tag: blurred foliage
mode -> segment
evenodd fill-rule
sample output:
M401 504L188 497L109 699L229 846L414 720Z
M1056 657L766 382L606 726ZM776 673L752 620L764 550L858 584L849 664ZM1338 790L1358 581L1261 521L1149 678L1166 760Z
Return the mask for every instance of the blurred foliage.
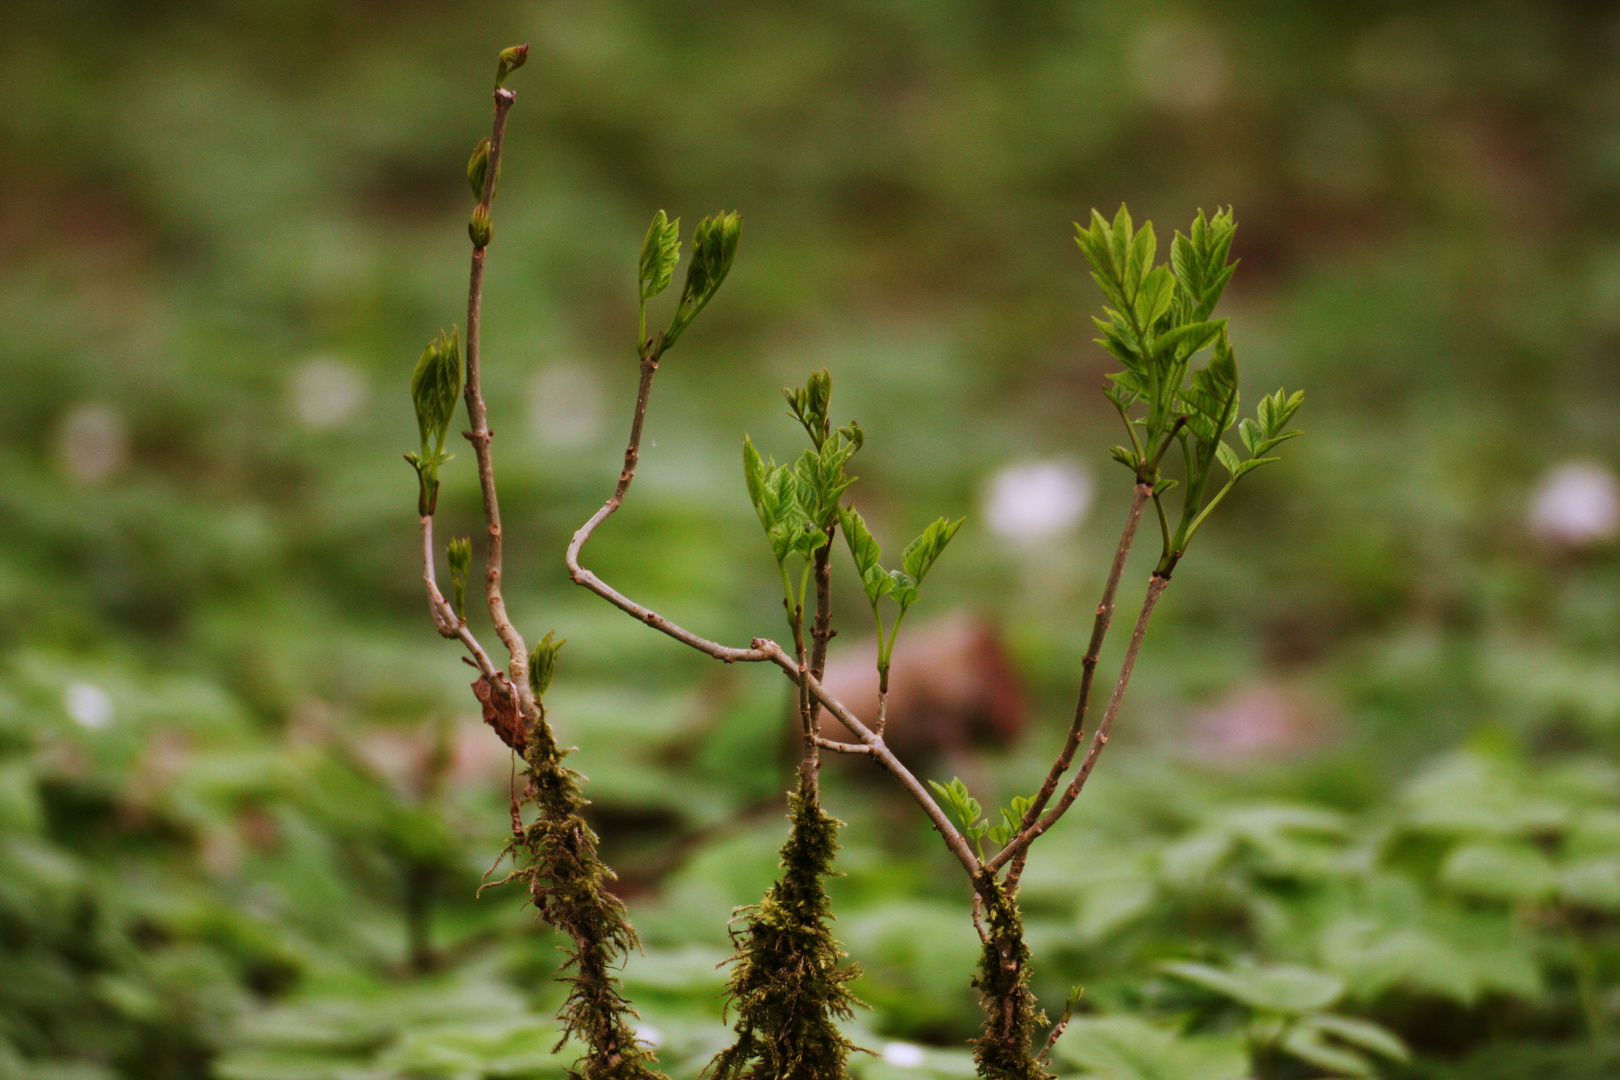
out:
M1098 389L1109 364L1085 318L1098 302L1069 231L1093 206L1173 222L1235 203L1241 264L1227 297L1246 378L1310 388L1309 440L1223 511L1160 609L1116 743L1086 798L1026 874L1037 987L1049 1007L1084 982L1084 1010L1053 1055L1060 1069L1123 1078L1241 1075L1245 1011L1162 973L1162 963L1296 965L1343 982L1342 1012L1398 1032L1415 1055L1395 1076L1566 1079L1614 1075L1620 960L1620 691L1615 547L1536 543L1524 515L1538 477L1571 458L1620 464L1620 22L1599 5L888 0L872 3L500 0L491 4L16 0L0 11L0 1074L33 1080L554 1076L555 945L509 893L472 894L508 829L508 758L476 722L463 669L430 631L414 566L409 375L424 340L464 319L466 155L487 127L488 56L525 38L486 300L487 379L508 534L508 604L527 631L554 626L573 643L552 698L647 951L625 974L666 1067L689 1076L720 1046L725 919L769 883L783 832L785 698L768 673L716 669L567 585L560 546L609 490L635 375L636 255L648 215L740 207L749 232L726 293L661 376L636 497L592 548L602 575L712 636L742 642L780 618L734 460L738 432L780 456L795 442L776 390L824 364L868 437L854 496L878 537L892 544L940 513L968 518L929 604L971 604L997 617L1031 683L1037 722L1012 751L961 766L997 805L1023 790L1056 741L1130 477L1106 461L1117 423ZM851 768L832 778L828 808L846 821L836 930L864 971L855 1042L914 1041L925 1050L851 1059L862 1080L967 1076L975 940L940 854L908 811ZM1025 457L1082 461L1097 479L1097 507L1075 534L1019 546L987 530L975 501L992 471ZM441 534L476 534L477 491L465 451L442 471ZM1295 703L1288 754L1243 742L1266 695Z

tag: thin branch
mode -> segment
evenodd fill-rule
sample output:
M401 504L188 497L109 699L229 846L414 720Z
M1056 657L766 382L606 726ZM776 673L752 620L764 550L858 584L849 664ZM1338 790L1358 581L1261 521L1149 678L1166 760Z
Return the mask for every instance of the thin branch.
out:
M972 920L982 944L988 946L991 942L982 918L982 897L976 888L972 897L971 906Z
M825 738L819 735L814 736L815 743L818 747L842 754L855 755L870 755L874 753L873 748L863 743L851 743L838 741Z
M1081 663L1082 669L1079 693L1072 720L1062 748L1022 822L1021 828L1028 828L1044 810L1069 767L1082 739L1089 699L1102 644L1111 624L1117 590L1143 511L1152 491L1151 483L1140 482L1135 485L1127 518L1095 617L1091 638Z
M882 739L856 717L814 678L806 677L810 693L869 749L876 761L901 784L923 810L950 850L959 860L972 878L977 878L981 868L979 861L948 817L913 774L895 756ZM754 639L753 646L795 680L799 680L799 668L779 645L766 639Z
M1064 814L1083 788L1103 748L1107 744L1133 670L1150 619L1160 596L1169 583L1169 578L1155 573L1150 579L1145 599L1129 643L1122 667L1107 708L1076 774L1057 803L1032 825L1025 829L985 864L987 870L994 872L1025 849L1033 840L1045 832Z
M500 681L490 659L462 618L458 616L442 594L436 581L432 515L423 515L421 519L423 543L423 577L430 604L430 612L437 630L444 638L462 641L472 656L479 671L493 685L498 686Z
M572 580L600 596L638 620L689 646L726 663L763 661L769 658L759 649L740 649L728 647L694 634L623 595L608 585L579 562L580 551L599 525L620 507L633 479L639 458L639 446L653 378L657 371L662 345L662 335L645 344L640 367L640 381L631 430L624 457L624 465L613 493L600 509L574 534L566 553L566 561Z
M528 677L528 658L526 644L508 616L501 589L502 561L502 529L490 447L493 434L488 427L486 407L481 392L481 307L486 248L476 243L472 252L468 302L465 394L471 428L465 435L472 442L476 456L486 522L485 593L492 622L510 657L509 672L521 715L530 722L538 715ZM514 92L498 88L494 94L494 117L480 210L488 213L500 167L507 116L515 100Z
M1077 996L1072 996L1066 1001L1064 1010L1059 1020L1053 1027L1046 1039L1041 1050L1034 1059L1038 1063L1044 1063L1049 1057L1053 1048L1071 1022L1075 1005L1078 1000Z

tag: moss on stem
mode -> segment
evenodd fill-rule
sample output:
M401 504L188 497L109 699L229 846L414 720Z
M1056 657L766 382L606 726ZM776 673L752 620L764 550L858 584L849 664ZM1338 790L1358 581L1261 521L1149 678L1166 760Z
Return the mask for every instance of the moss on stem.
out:
M830 930L830 904L822 882L832 874L840 822L823 811L812 775L805 771L797 791L790 795L790 834L780 853L783 872L758 905L739 910L747 925L732 934L736 950L727 991L728 1008L736 1011L736 1041L711 1062L713 1080L844 1080L851 1043L839 1030L836 1021L850 1018L858 1002L847 986L859 973L853 965L840 965L846 956Z
M615 874L597 857L597 837L582 817L586 801L580 787L581 775L563 764L567 751L560 750L543 712L532 728L524 750L527 784L521 802L537 809L532 823L514 822L515 834L505 853L512 856L516 869L504 880L524 879L531 899L542 918L572 941L558 977L570 987L558 1015L564 1034L558 1048L570 1037L578 1037L587 1047L586 1055L569 1071L570 1080L664 1080L652 1067L654 1056L637 1040L632 1022L637 1015L623 995L615 971L640 941L625 915L623 903L607 888Z
M989 871L982 872L974 885L984 907L984 940L979 968L972 985L979 990L985 1017L981 1036L972 1042L978 1075L986 1080L1054 1080L1032 1049L1034 1029L1046 1020L1029 988L1029 954L1015 897Z

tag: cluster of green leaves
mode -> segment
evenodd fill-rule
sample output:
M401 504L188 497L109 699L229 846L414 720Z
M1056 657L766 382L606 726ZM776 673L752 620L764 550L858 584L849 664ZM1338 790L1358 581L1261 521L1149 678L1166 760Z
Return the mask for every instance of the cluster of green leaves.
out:
M438 468L453 456L445 453L445 441L461 395L463 375L458 332L453 328L448 334L442 332L428 344L414 369L411 380L411 394L420 433L420 450L405 455L419 476L419 514L427 515L435 512L439 486Z
M795 416L805 428L813 444L791 466L763 458L746 435L743 447L744 474L749 497L770 545L781 576L790 624L797 626L802 617L814 558L827 546L840 515L839 501L855 479L847 474L847 463L864 443L864 434L856 422L833 431L828 414L831 395L831 375L824 368L812 373L803 389L786 388L783 392ZM795 586L789 564L796 556L803 563Z
M747 436L743 448L744 475L750 500L766 534L781 575L790 622L803 610L813 558L829 544L833 533L842 529L876 624L879 645L878 668L886 676L901 621L920 595L920 584L964 521L937 519L903 550L900 568L884 569L880 563L882 549L859 512L839 501L856 479L847 473L847 463L864 443L864 433L855 421L834 431L829 416L832 380L825 368L811 373L804 387L783 389L792 416L803 426L813 445L789 466L762 457ZM900 610L886 629L879 604L887 596ZM796 586L790 573L789 561L795 557L804 560Z
M1008 805L1000 808L998 822L983 820L982 806L976 798L972 797L965 783L954 777L948 785L930 780L929 784L956 817L966 837L975 844L981 859L983 858L982 840L987 837L1000 848L1020 832L1022 822L1034 800L1023 796L1013 796Z
M680 253L679 218L670 220L664 211L658 210L645 236L640 258L638 275L639 327L638 348L654 347L659 354L671 347L718 290L731 269L740 239L741 217L737 212L723 212L701 219L692 236L692 252L683 289L670 323L655 346L646 340L646 303L669 287Z
M966 519L936 519L902 551L900 568L885 570L880 564L881 548L858 511L851 506L840 509L839 520L874 618L879 642L878 670L886 675L900 626L911 606L917 601L922 581ZM887 596L899 609L886 632L879 604Z
M1284 430L1303 401L1303 391L1287 397L1281 389L1263 401L1256 420L1245 420L1239 433L1250 457L1242 459L1223 438L1237 420L1240 402L1237 366L1224 318L1213 318L1214 310L1236 267L1228 260L1236 226L1230 209L1208 218L1200 211L1187 234L1175 233L1169 264L1156 264L1157 241L1151 221L1137 230L1123 205L1111 224L1094 209L1089 227L1076 226L1077 240L1110 306L1095 321L1103 336L1097 341L1126 368L1110 376L1106 394L1125 424L1131 445L1113 447L1114 458L1133 471L1139 483L1150 484L1161 525L1163 549L1156 572L1167 577L1204 520L1244 474L1277 458L1264 455L1297 433ZM1181 448L1185 474L1180 481L1161 475L1161 462L1173 443ZM1171 530L1161 496L1178 485L1182 488L1179 518ZM1206 501L1205 494L1216 462L1226 470L1227 481ZM1195 356L1208 347L1212 355L1202 368L1192 367Z

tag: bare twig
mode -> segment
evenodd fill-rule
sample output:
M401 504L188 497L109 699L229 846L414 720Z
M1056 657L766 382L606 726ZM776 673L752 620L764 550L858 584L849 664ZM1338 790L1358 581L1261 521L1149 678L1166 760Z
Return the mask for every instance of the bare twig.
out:
M1026 828L984 865L993 873L1025 849L1033 840L1045 832L1064 814L1083 788L1103 748L1107 743L1134 668L1147 627L1158 599L1169 583L1169 578L1155 573L1150 579L1145 599L1129 643L1122 667L1107 708L1076 774L1056 804L1035 822Z
M726 663L764 661L768 656L757 649L740 649L728 647L704 638L673 623L616 591L579 562L580 551L599 525L619 508L633 480L639 457L639 446L653 378L656 373L662 348L662 335L644 345L640 369L640 383L622 470L614 492L599 510L574 534L566 553L566 561L572 580L600 596L640 621L691 647Z
M1152 493L1152 483L1140 481L1135 485L1126 521L1095 617L1091 638L1081 664L1081 682L1073 717L1062 748L1020 824L1020 829L1026 829L1038 819L1057 789L1070 765L1083 737L1089 698L1102 645L1111 624L1117 589L1146 504ZM1028 848L1014 859L1008 874L1009 885L1015 886L1021 874Z
M481 342L481 303L486 247L476 241L472 252L468 299L465 397L472 430L464 434L472 442L476 457L486 523L485 596L495 630L510 654L509 672L521 715L530 722L538 715L528 676L527 646L507 614L501 589L502 561L502 529L490 447L493 434L488 427L486 406L481 394L480 346ZM479 210L487 216L499 171L507 116L516 98L511 90L497 89L494 93L494 117L483 190Z
M814 738L816 746L838 753L853 755L869 755L874 752L872 747L862 743L849 743L828 739L816 734Z
M982 898L976 889L972 896L971 906L972 920L982 944L988 946L990 942L988 933L984 925L982 915L983 905Z
M898 781L925 812L947 846L963 865L970 877L977 877L980 871L979 860L939 805L880 737L857 718L813 677L806 677L805 681L811 694L870 750L876 761ZM779 645L766 639L754 639L753 646L797 682L800 678L798 666Z
M423 515L421 519L423 543L424 581L430 604L430 612L437 630L444 638L462 641L470 653L479 671L493 685L499 685L500 681L489 657L465 623L456 613L443 596L436 582L432 515Z
M1048 1059L1053 1048L1071 1022L1075 1005L1078 1000L1078 992L1066 1000L1065 1007L1058 1022L1053 1027L1046 1039L1041 1050L1035 1057L1036 1062L1043 1063Z

